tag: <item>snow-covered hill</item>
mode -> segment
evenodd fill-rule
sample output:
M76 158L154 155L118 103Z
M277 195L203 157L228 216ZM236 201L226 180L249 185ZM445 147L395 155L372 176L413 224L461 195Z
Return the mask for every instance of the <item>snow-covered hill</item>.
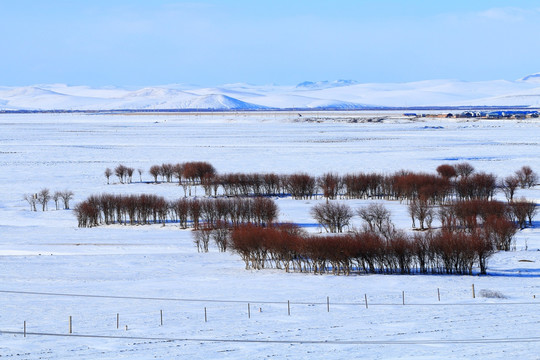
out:
M459 106L523 106L536 107L540 106L540 72L514 81L500 80L471 82L456 80L433 80L403 83L362 83L352 80L320 81L306 81L295 86L255 85L240 83L223 85L212 88L180 85L170 85L146 87L139 89L125 89L116 87L94 88L86 86L70 86L63 84L54 84L17 87L0 87L0 110L120 110L124 109L221 110L307 109L360 109L372 107Z

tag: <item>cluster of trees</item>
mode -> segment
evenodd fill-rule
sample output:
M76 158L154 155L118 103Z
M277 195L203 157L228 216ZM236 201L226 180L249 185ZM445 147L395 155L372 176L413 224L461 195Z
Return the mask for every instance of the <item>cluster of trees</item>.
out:
M406 201L421 201L430 204L443 204L448 202L477 199L492 200L497 190L501 190L511 202L518 187L527 188L538 184L538 175L528 166L524 166L512 175L500 180L493 174L475 171L474 167L467 162L454 165L442 164L436 168L436 174L406 171L402 170L392 174L364 173L347 174L342 176L334 173L327 173L317 177L304 173L299 173L280 175L273 173L234 173L218 174L213 166L206 162L186 162L177 164L165 164L152 166L149 171L155 182L172 182L176 179L179 185L184 186L184 192L191 194L191 185L202 185L207 196L217 196L221 194L227 196L274 196L289 195L296 199L310 199L320 194L329 200L338 198L355 199L373 198ZM130 182L134 169L120 165L114 170L121 183ZM113 172L107 168L106 174L107 180Z
M491 219L499 219L522 229L526 227L527 223L532 227L532 220L538 211L538 208L534 202L523 199L507 203L498 201L476 200L463 201L457 202L443 206L439 209L439 217L443 226L450 229L461 228L471 231L479 226L483 226Z
M163 182L173 182L176 178L179 184L185 183L193 185L202 183L200 182L205 177L213 177L216 173L216 171L212 165L206 162L186 162L177 164L165 163L159 165L155 165L151 166L148 172L152 177L154 183ZM104 174L109 185L110 177L114 174L120 183L131 183L135 169L119 163L114 169L114 171L109 168L105 169ZM141 169L136 169L139 175L139 179L142 183L142 174L145 172Z
M47 188L42 188L39 192L31 194L24 194L23 199L28 202L31 211L37 211L37 204L41 205L42 212L48 210L48 205L51 200L54 201L56 210L59 210L62 205L64 209L70 209L70 202L73 198L74 194L71 190L56 191L53 193Z
M159 165L155 165L151 166L149 172L152 176L156 184L159 178L162 182L173 182L176 178L180 185L184 183L192 185L200 184L202 179L205 177L213 177L216 173L215 168L210 164L206 162L186 162L174 164L166 163Z
M204 228L211 229L227 224L231 226L238 226L243 223L251 223L261 226L274 222L278 214L278 208L273 200L268 198L200 199L193 199L181 198L177 200L169 201L160 196L148 194L136 195L123 195L103 194L101 195L93 195L77 205L74 210L79 227L90 227L115 223L126 224L155 224L169 222L179 223L181 228L186 228L191 224L194 229Z
M128 167L122 164L117 165L114 170L114 175L117 177L119 182L123 184L126 183L132 183L135 170L134 168ZM106 168L104 174L107 180L108 185L110 181L110 177L113 175L113 171L110 168ZM139 169L137 170L141 181L142 181L142 176L143 170Z
M408 203L408 211L412 221L412 227L422 230L430 229L435 216L442 222L442 227L453 231L457 229L464 229L470 232L489 223L497 222L501 226L505 226L509 229L524 228L528 225L532 227L532 221L539 209L534 202L523 199L506 203L493 200L482 200L478 199L457 201L444 204L436 208L423 199L416 199ZM362 219L370 231L376 229L382 232L384 228L391 228L390 213L382 204L375 203L355 211L346 204L334 202L328 202L315 205L311 210L311 216L329 233L341 233L348 227L355 213ZM507 250L508 246L501 246L500 249Z
M232 230L230 237L230 248L241 256L247 269L277 268L287 271L311 272L319 274L328 273L348 275L352 273L400 273L471 274L477 266L482 274L486 274L488 258L495 252L489 237L483 230L470 233L445 231L447 230L419 233L412 236L395 230L389 238L376 231L365 230L346 235L330 236L310 236L293 225L275 226L264 228L251 225L243 225Z
M486 274L488 258L497 250L510 250L517 227L511 220L513 203L509 204L487 200L469 200L445 205L440 211L442 226L440 230L421 232L411 235L396 229L390 218L390 212L381 204L372 204L356 211L364 223L362 230L356 230L345 235L309 235L294 224L276 225L261 227L254 224L243 224L231 228L224 224L211 229L195 231L194 240L201 251L208 251L208 244L212 238L223 252L229 248L240 255L244 261L247 269L275 268L290 271L343 274L360 273L403 273L472 274L474 268L479 268L481 274ZM336 213L343 212L346 205L332 202L318 205L313 210L331 209ZM529 213L532 217L536 211L533 203L529 203ZM328 230L332 225L337 229L340 225L328 223ZM352 210L347 213L352 218Z

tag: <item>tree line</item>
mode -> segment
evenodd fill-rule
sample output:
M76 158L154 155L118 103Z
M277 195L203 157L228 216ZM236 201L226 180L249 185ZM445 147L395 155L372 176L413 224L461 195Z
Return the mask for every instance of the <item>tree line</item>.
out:
M269 173L232 173L218 174L214 167L206 162L187 162L175 164L166 163L151 166L149 172L152 176L154 183L165 182L175 182L184 187L184 196L191 195L192 186L199 185L203 187L206 196L219 196L217 195L246 197L253 196L291 196L295 199L310 199L320 195L329 200L338 199L365 199L369 198L404 201L424 201L430 204L443 204L448 202L477 199L492 200L497 191L502 191L508 200L512 202L517 188L530 188L538 183L538 175L528 166L524 166L513 174L502 179L491 173L477 172L471 164L465 162L453 165L443 164L437 167L436 174L401 170L392 174L366 173L360 172L343 175L327 173L317 177L304 173L283 174ZM121 183L131 182L131 177L134 169L119 164L114 170ZM108 169L104 172L108 180L113 171Z
M48 210L48 206L51 200L54 201L56 211L59 210L62 205L65 210L70 209L70 202L73 198L74 194L71 190L56 191L52 193L48 188L42 188L39 192L31 194L24 194L23 198L30 206L30 211L37 211L37 204L41 205L41 210L44 211Z
M198 230L201 226L213 228L222 223L238 226L243 223L251 223L261 226L269 224L276 220L278 213L278 207L272 199L259 197L255 198L244 198L194 199L184 198L168 201L163 197L151 194L127 195L103 194L99 195L92 195L75 206L74 212L78 220L78 227L92 227L101 225L118 224L130 225L161 224L168 222L178 223L181 228L186 228L190 226Z
M479 268L481 274L486 274L488 258L495 252L489 233L479 230L469 233L443 230L426 232L410 235L397 230L389 237L375 231L364 230L344 235L330 235L322 236L308 235L295 225L275 226L264 228L251 225L243 225L232 230L230 237L230 248L243 259L246 269L257 269L270 268L283 269L287 272L293 271L320 274L328 273L349 275L355 273L409 274L413 273L430 274L472 274L474 268Z

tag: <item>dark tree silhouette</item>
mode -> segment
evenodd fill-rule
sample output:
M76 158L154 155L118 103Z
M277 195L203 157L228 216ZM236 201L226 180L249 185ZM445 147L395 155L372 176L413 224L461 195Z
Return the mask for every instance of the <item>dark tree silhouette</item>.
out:
M154 165L150 167L149 172L152 176L154 178L154 182L157 183L158 181L158 176L160 175L161 171L161 167L158 165Z
M342 187L343 182L340 176L336 174L332 173L326 173L317 179L317 183L319 187L322 191L324 196L327 200L332 199L336 199Z
M47 210L48 202L50 201L51 197L51 195L49 189L45 188L43 188L37 195L37 202L42 205L42 211L43 211Z
M60 197L62 198L64 205L64 209L70 209L70 200L72 200L74 196L74 194L72 191L68 190L65 190L60 192Z
M332 203L318 204L311 209L311 214L316 221L328 232L335 233L339 233L343 232L344 227L348 226L353 215L353 211L348 205L344 204L331 202Z
M117 177L120 183L124 183L127 176L127 167L121 164L119 164L114 170L115 174Z
M454 166L447 164L442 164L436 168L437 173L442 177L448 179L449 179L453 178L457 176L457 172Z
M473 166L469 163L465 162L457 164L454 167L458 176L465 178L471 175L475 170Z
M538 182L538 175L528 166L523 166L521 169L516 171L516 176L518 177L520 184L522 188L530 188L537 184Z
M110 168L106 168L104 174L107 180L107 184L109 184L110 177L112 174L112 170Z
M516 191L520 183L518 176L507 176L501 181L500 186L501 189L505 195L506 199L510 202L513 201L513 198Z
M52 196L52 198L55 204L55 210L59 210L59 205L60 195L61 195L59 191L55 191Z
M394 226L391 221L391 214L389 210L387 210L385 206L379 203L375 203L359 209L358 208L357 213L360 217L365 223L365 227L370 231L378 234L388 239L394 231Z

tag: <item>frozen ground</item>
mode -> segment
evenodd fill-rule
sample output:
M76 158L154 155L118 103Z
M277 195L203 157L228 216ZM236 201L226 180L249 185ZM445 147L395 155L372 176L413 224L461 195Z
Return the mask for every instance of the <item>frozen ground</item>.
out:
M177 185L107 184L102 171L119 163L146 170L153 164L199 160L212 162L219 172L252 171L286 173L303 170L317 176L328 171L343 173L358 171L392 172L399 169L433 171L439 164L468 161L479 170L506 176L525 164L540 172L540 123L536 121L489 121L463 122L444 120L410 122L393 114L383 123L350 123L344 122L296 123L296 113L264 114L239 114L164 116L22 115L1 115L0 123L0 357L14 359L147 359L151 358L228 359L281 358L301 359L380 358L470 359L539 358L540 338L537 333L540 316L540 233L538 227L517 233L517 252L496 254L489 263L489 276L345 276L290 274L275 270L247 271L238 256L212 248L210 254L197 254L189 233L172 225L127 227L119 226L79 229L71 211L57 210L31 212L21 196L48 187L51 191L69 189L75 193L73 204L95 193L156 193L172 198L184 195ZM318 200L304 201L277 199L281 219L310 224L309 208ZM403 228L411 227L405 209L398 203L389 203L394 222ZM539 187L517 194L540 202ZM482 289L499 293L503 298L481 296ZM73 336L68 336L68 316L73 318ZM368 201L350 201L350 205L357 208ZM28 336L20 334L26 320ZM477 295L472 299L472 283Z

